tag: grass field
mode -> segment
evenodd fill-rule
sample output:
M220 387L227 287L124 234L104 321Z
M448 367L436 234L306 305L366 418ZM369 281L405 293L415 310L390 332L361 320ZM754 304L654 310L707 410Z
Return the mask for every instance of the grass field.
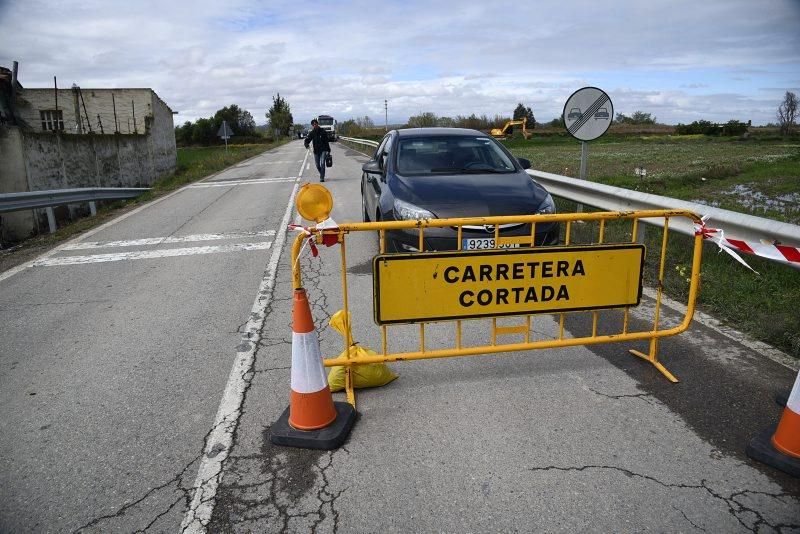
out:
M591 181L697 202L783 221L800 224L800 138L791 141L726 138L711 138L703 136L610 136L589 143L587 177ZM533 138L529 140L515 139L505 143L515 156L529 158L534 169L574 177L579 177L580 159L580 142L568 137ZM635 167L644 167L648 172L643 180L635 174Z
M177 166L176 171L173 175L164 177L152 185L154 194L175 189L183 185L196 181L244 160L257 155L270 148L283 144L283 142L262 144L229 145L227 151L224 146L177 148Z
M800 140L752 139L745 140L691 136L671 137L611 136L589 144L588 178L593 181L702 203L800 225ZM800 315L795 307L800 298L800 270L749 255L742 256L760 274L756 275L708 242L704 248L698 303L701 309L756 338L778 347L796 358L800 358ZM580 142L568 137L534 138L527 141L520 139L507 140L506 144L515 156L529 158L534 169L575 177L580 173ZM667 256L665 290L671 297L685 302L688 291L687 273L691 268L691 238L672 234ZM657 280L656 261L662 233L649 227L647 234L648 259L645 276L646 283L653 286ZM557 198L558 210L565 212L575 211L575 203ZM647 168L647 178L643 180L633 172L636 166Z

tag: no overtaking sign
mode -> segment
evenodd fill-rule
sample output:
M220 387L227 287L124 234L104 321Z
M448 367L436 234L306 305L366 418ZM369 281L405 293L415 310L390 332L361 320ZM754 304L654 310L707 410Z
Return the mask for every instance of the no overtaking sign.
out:
M614 116L613 105L608 95L600 89L595 87L585 87L572 94L566 102L563 113L566 129L572 136L582 141L591 141L603 135L609 127Z

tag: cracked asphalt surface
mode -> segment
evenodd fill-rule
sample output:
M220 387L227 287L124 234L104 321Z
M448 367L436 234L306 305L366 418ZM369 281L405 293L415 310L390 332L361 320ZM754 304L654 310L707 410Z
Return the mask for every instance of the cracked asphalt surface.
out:
M291 355L291 275L287 246L278 264L276 282L260 333L237 420L222 422L234 432L229 451L208 442L218 405L270 251L31 269L0 282L0 321L7 339L0 362L0 400L3 412L0 434L0 531L176 532L187 512L202 456L226 453L208 532L366 532L629 531L800 532L800 482L746 458L743 451L748 440L779 417L773 393L790 388L796 372L698 322L685 334L662 342L661 359L682 381L671 385L648 365L631 356L622 344L391 364L401 377L383 388L357 391L359 418L345 447L327 452L276 447L269 442L270 426L287 406ZM91 238L104 241L186 233L277 230L293 183L187 190ZM326 323L342 305L338 248L321 248L319 258L302 257L302 273L325 356L335 356L343 349L341 337ZM347 236L348 281L354 338L366 347L380 347L379 331L372 322L370 260L378 246L374 235ZM337 144L327 183L335 198L334 220L351 221L360 217L359 168L365 157ZM231 179L246 171L252 178L296 175L298 164L259 166L257 159L212 179ZM400 326L390 329L391 349L414 348L417 328ZM452 326L431 326L426 333L426 346L446 345L452 338ZM302 144L295 142L260 158L302 160ZM465 344L486 339L486 320L465 324ZM532 327L537 336L553 335L558 326L551 316L540 316ZM566 329L576 335L591 327L590 316L571 314ZM620 323L619 313L602 312L601 330ZM668 310L666 324L680 316Z

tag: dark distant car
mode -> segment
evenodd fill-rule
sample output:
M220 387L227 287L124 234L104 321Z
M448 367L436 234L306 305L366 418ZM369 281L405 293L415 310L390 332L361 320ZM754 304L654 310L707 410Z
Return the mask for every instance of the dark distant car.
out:
M514 158L501 144L488 135L475 130L451 128L415 128L390 131L383 139L370 161L363 165L361 188L363 221L384 221L463 217L545 214L555 213L555 205L549 193L524 171L531 166L529 160ZM469 250L494 248L494 225L463 226L462 235L462 249ZM424 229L424 250L458 250L456 227ZM419 233L415 230L387 231L387 252L414 252L419 248ZM538 223L536 227L535 242L537 246L558 244L558 223ZM531 224L501 224L500 236L531 236Z
M568 114L567 118L570 119L578 119L580 118L582 113L581 112L580 108L571 108Z
M609 118L609 114L606 108L601 107L595 112L594 117L596 119L607 119Z

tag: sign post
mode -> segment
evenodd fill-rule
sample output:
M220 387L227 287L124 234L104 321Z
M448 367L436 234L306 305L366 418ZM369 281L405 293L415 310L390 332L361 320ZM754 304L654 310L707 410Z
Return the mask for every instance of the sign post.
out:
M217 135L222 138L225 142L226 152L228 149L228 140L233 134L232 130L227 123L227 121L223 121Z
M608 130L614 115L613 104L609 96L599 88L593 87L585 87L573 93L568 99L565 104L562 116L568 133L582 142L581 155L580 178L586 180L588 155L588 141L596 139L603 135Z

